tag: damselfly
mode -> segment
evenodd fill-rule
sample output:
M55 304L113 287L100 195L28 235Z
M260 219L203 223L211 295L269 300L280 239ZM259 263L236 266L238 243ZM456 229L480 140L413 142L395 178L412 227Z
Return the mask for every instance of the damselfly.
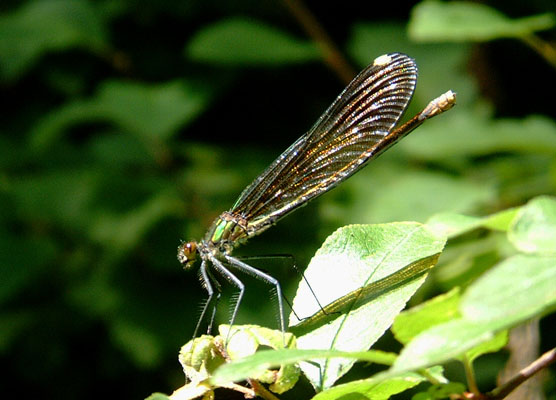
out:
M394 53L378 57L349 84L309 131L297 140L245 189L230 210L223 213L215 220L202 241L182 243L178 248L178 260L188 269L200 258L200 277L208 293L208 297L195 330L195 336L212 306L208 327L209 333L214 320L216 307L212 305L220 296L220 285L213 274L220 275L237 288L238 294L233 300L230 324L234 324L245 290L245 285L228 268L235 269L251 275L272 285L276 292L278 303L280 328L285 332L282 295L279 281L232 255L233 249L250 238L261 233L289 213L342 182L426 120L451 108L455 103L455 93L449 91L430 102L426 108L400 127L395 128L413 94L417 77L417 68L414 60L403 54Z

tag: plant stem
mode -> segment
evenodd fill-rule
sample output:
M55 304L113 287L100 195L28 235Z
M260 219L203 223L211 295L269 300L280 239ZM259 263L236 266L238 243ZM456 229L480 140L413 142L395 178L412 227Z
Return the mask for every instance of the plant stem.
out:
M347 61L340 50L335 45L325 30L308 8L303 4L301 0L284 0L285 4L307 34L316 44L319 47L325 62L340 78L346 84L350 82L356 74L356 72Z
M255 393L259 396L266 400L278 400L280 399L270 392L261 384L258 381L254 379L248 379L249 384L251 385Z
M526 44L532 48L546 60L552 67L556 68L556 49L547 42L535 35L531 35L521 38Z
M466 378L468 385L469 389L473 394L478 395L480 394L479 390L477 386L474 374L472 363L467 356L464 356L464 358L463 362Z
M553 348L545 353L531 364L524 368L509 381L486 394L488 399L495 400L499 400L504 398L522 383L530 378L539 371L547 367L556 361L556 348Z

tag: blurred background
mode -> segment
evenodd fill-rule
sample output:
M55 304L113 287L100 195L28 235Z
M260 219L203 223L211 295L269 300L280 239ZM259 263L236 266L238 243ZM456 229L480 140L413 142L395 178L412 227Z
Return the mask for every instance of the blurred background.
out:
M354 74L384 52L404 52L416 59L420 72L417 89L405 119L415 114L433 98L450 89L458 93L458 107L429 122L344 184L287 218L234 253L241 255L291 254L302 269L326 237L343 224L410 220L424 222L433 213L449 211L481 216L522 203L539 194L556 194L556 134L554 92L556 85L555 29L553 0L475 2L454 11L437 2L339 2L260 0L213 1L71 0L4 0L0 5L0 78L2 94L0 149L0 342L4 392L51 398L144 398L156 391L170 393L185 382L177 357L179 348L191 338L205 294L195 271L183 271L175 256L180 240L200 240L213 220L232 205L242 190L276 157L312 125ZM486 235L471 248L459 247L469 255L455 270L440 266L420 295L421 299L467 282L498 258L496 239ZM236 322L260 324L279 329L267 288L248 279L249 292ZM286 263L276 260L259 266L281 280L291 300L299 278ZM496 357L484 364L478 383L488 390L504 360ZM553 318L541 321L541 347L549 346L543 338L555 337ZM229 309L219 308L218 323L227 323ZM385 349L397 350L388 337L381 343ZM284 398L308 398L297 393Z

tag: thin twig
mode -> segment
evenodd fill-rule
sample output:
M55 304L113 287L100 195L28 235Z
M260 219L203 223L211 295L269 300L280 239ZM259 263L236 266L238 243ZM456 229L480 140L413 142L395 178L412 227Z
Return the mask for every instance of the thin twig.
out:
M523 42L529 46L545 59L553 68L556 68L556 49L552 45L535 35L530 35L522 38Z
M478 395L480 392L476 383L476 381L473 369L472 364L467 356L465 356L463 362L466 378L468 385L468 386L470 390L473 394Z
M281 400L269 391L258 381L254 379L247 379L248 383L250 384L257 396L259 396L266 400Z
M317 45L322 53L325 62L340 78L346 84L350 82L356 74L356 72L345 58L342 53L335 45L322 26L311 12L302 2L302 0L283 0L290 11L308 35Z
M522 383L530 378L539 371L547 367L556 361L556 348L553 348L545 353L535 361L523 369L515 376L503 385L498 387L486 394L487 398L491 400L499 400L504 398Z

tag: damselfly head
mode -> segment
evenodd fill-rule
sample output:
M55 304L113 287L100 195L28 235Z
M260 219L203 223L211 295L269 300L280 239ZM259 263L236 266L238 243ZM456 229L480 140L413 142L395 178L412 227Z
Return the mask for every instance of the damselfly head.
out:
M197 242L186 242L179 245L178 248L178 253L177 257L179 262L183 265L184 269L188 269L191 268L197 259L198 252L197 247Z

